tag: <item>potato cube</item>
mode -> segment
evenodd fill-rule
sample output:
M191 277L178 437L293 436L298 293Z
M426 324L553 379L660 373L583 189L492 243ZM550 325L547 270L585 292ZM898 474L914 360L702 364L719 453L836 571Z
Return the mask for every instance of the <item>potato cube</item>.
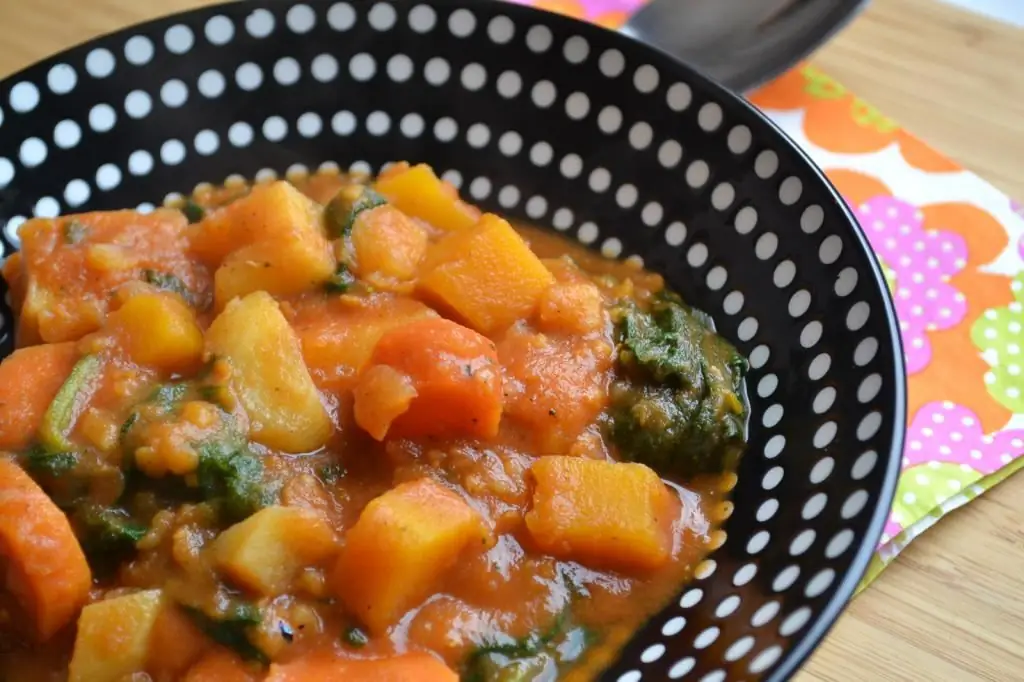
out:
M309 452L323 446L333 431L333 426L303 360L298 338L281 312L277 302L268 293L260 291L231 301L207 330L206 351L212 355L227 360L232 368L232 380L250 420L250 437L266 446L291 453Z
M251 244L268 240L284 243L289 236L314 234L323 237L320 208L288 182L279 181L254 187L250 193L221 209L212 212L205 219L189 228L188 233L191 251L209 265L218 265L229 253Z
M442 577L470 546L484 551L491 545L491 537L480 515L456 494L430 479L421 479L399 485L370 502L347 534L345 545L329 578L331 588L351 612L361 619L373 634L382 634L406 612L428 596Z
M351 242L355 254L354 273L361 278L384 278L396 281L408 281L417 274L417 269L427 250L428 238L426 230L394 207L385 205L360 213L355 220L351 234Z
M654 471L641 464L612 462L571 457L550 456L541 458L532 465L531 471L536 483L532 509L525 517L527 527L540 549L557 557L606 568L625 570L654 570L669 562L673 546L672 526L679 513L678 500Z
M420 219L441 230L451 231L467 229L473 226L477 219L477 211L460 201L456 191L437 177L428 165L422 164L407 169L385 174L375 183L374 189L402 212Z
M322 286L334 273L336 265L328 242L316 232L308 232L283 239L270 239L243 247L229 254L215 273L215 303L217 310L221 310L232 298L244 296L255 291L265 291L275 296L291 296Z
M430 249L420 277L420 285L423 290L449 307L477 330L485 334L503 330L517 320L530 317L536 308L542 295L556 280L507 221L487 213L474 227L449 234Z
M166 372L183 372L200 365L203 349L203 335L192 310L175 295L163 293L148 293L133 296L111 315L111 325L131 359L139 364L156 368Z
M151 635L162 607L162 594L160 590L150 590L94 603L83 609L78 622L78 629L69 670L69 682L119 682L133 673L144 671L149 651Z
M322 516L311 510L297 507L274 506L263 509L247 519L227 529L217 538L212 547L215 564L220 571L239 586L266 596L277 596L288 591L295 576L304 568L316 565L334 553L337 547L335 535Z

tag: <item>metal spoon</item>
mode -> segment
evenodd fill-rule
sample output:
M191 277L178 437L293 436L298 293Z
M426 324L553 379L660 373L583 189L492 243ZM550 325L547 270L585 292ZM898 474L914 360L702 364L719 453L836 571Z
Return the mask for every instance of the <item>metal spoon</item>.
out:
M652 0L630 18L621 31L677 57L737 92L747 92L779 75L813 51L844 26L867 4L867 0Z

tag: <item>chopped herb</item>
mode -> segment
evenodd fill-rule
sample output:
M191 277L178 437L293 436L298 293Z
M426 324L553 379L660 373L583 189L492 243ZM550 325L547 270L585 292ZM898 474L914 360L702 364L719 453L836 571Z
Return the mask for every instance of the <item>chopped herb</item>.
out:
M204 219L206 212L204 208L191 199L185 201L180 210L186 217L190 224L198 223Z
M320 467L317 473L321 481L329 485L333 485L346 475L346 470L341 464L331 464Z
M293 642L294 638L294 632L290 624L284 621L279 621L278 626L279 632L284 640L289 643Z
M245 602L236 602L230 606L225 614L214 617L195 607L180 605L183 611L203 633L219 644L233 650L245 660L255 661L265 666L270 662L268 656L249 639L249 631L262 623L262 611L255 605Z
M343 640L346 645L353 648L361 648L365 646L369 643L369 639L363 630L357 627L348 627L343 634Z
M162 290L179 295L183 299L190 304L193 302L192 294L182 280L174 274L158 271L151 269L146 269L142 271L142 277L144 281Z
M324 214L325 226L331 238L338 238L346 236L350 233L356 219L362 212L374 209L387 203L385 198L369 187L343 187L326 205Z
M135 521L126 510L118 507L104 508L94 504L88 503L78 507L72 515L84 548L89 554L100 555L119 555L134 550L136 543L142 539L148 531L146 526Z
M610 435L624 459L645 463L661 473L686 478L699 474L720 472L730 467L738 460L744 445L747 407L742 392L742 381L748 363L726 340L716 334L702 313L686 308L676 296L662 295L653 299L650 313L642 311L631 304L618 309L619 361L633 381L616 383L611 390L612 411L609 426Z
M140 413L133 411L119 429L119 439L123 442L140 418Z
M154 390L147 399L146 402L155 404L161 409L167 411L173 410L185 397L188 391L188 385L185 383L170 383L161 385Z
M35 446L29 450L25 457L25 467L31 474L42 475L57 478L73 471L78 464L79 458L78 453L72 451L62 452L49 452L40 446Z
M66 452L73 449L68 437L80 410L92 394L102 369L102 362L99 356L88 355L81 358L74 366L68 378L60 388L44 414L38 436L42 445L48 452Z
M355 278L344 263L339 263L334 274L325 282L324 286L327 291L331 293L346 293L355 282Z
M84 224L77 220L72 219L66 222L63 228L64 236L66 243L74 245L82 242L86 237L88 233L88 229Z
M246 445L231 437L221 437L198 445L199 461L197 472L198 485L204 499L217 505L229 521L238 521L249 516L272 502L272 495L263 480L264 469L262 460L248 449Z

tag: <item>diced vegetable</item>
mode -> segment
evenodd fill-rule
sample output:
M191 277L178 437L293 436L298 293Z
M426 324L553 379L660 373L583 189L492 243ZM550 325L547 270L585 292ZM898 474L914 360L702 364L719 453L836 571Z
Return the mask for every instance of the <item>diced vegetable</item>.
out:
M609 433L623 458L647 464L662 472L686 478L705 473L719 473L735 466L744 447L747 407L740 387L748 364L730 343L716 334L700 313L688 309L676 297L660 296L652 300L650 314L630 305L616 311L620 338L620 362L640 383L618 383L612 390L613 417Z
M30 621L34 636L39 640L47 640L71 622L88 598L92 577L85 555L65 515L27 474L12 461L0 457L0 557L7 565L6 587Z
M30 445L42 425L44 415L57 394L70 375L79 355L73 342L33 346L17 350L0 363L0 449L20 450Z
M328 244L318 233L310 233L297 237L291 237L279 240L268 240L242 247L227 256L215 274L215 305L219 311L235 297L243 297L255 291L265 291L275 296L289 296L317 289L333 277L336 266Z
M450 231L470 228L475 224L478 216L476 211L459 200L456 192L437 177L428 165L421 164L380 177L375 185L375 189L402 212L425 221L438 229Z
M147 671L156 679L181 680L185 674L211 646L210 640L200 631L189 617L176 605L165 600L153 629L150 640L150 649L146 666Z
M555 282L552 274L532 252L527 244L504 219L486 213L475 226L452 233L430 248L421 272L419 283L424 292L450 308L478 331L487 334L503 330L516 321L532 315L545 291Z
M425 653L409 653L398 656L374 660L347 660L324 657L307 657L291 663L272 665L266 682L459 682L459 676L437 659Z
M154 269L146 269L142 271L142 279L147 283L152 285L158 289L178 295L184 301L190 304L194 304L194 296L185 283L178 277L171 273L158 271Z
M678 501L654 471L640 464L610 462L580 458L551 456L541 458L532 465L531 472L536 482L532 510L526 514L526 524L534 541L542 550L558 557L598 566L626 570L652 570L663 566L672 556L672 525L678 517Z
M266 508L223 532L214 543L212 549L215 563L219 570L240 587L268 596L275 596L285 593L300 569L321 563L337 550L335 534L320 515L310 510L294 507L273 506Z
M373 281L379 278L386 278L396 281L407 281L414 277L427 249L428 237L426 230L393 206L382 206L361 212L355 220L351 233L351 241L355 257L353 268L358 277Z
M324 445L332 433L333 427L303 360L297 337L282 314L276 301L266 292L255 292L243 298L232 301L214 321L206 333L206 348L208 352L229 362L232 368L232 379L251 422L249 437L267 446L293 453L312 451Z
M283 244L290 239L301 239L315 242L314 236L324 240L323 229L320 223L320 211L314 203L286 181L255 186L250 193L225 207L211 212L199 223L190 227L188 233L192 252L209 265L219 265L229 253L251 244L267 241Z
M215 642L235 652L245 660L265 665L269 663L267 655L251 641L250 632L262 622L263 615L260 609L254 605L246 602L237 601L228 605L224 612L215 615L211 615L198 608L187 606L182 606L183 611L204 634Z
M148 530L146 526L134 520L125 509L117 507L104 508L94 504L83 504L78 506L74 513L73 520L79 531L84 549L91 555L98 555L102 557L119 556L134 549L137 542L145 536Z
M68 377L56 394L43 416L39 431L39 440L44 447L53 452L67 451L73 447L68 438L80 414L92 396L100 377L103 363L100 357L95 355L88 355L77 361Z
M166 373L186 372L200 367L203 348L203 335L192 310L177 296L164 293L134 295L111 315L109 323L132 361L139 364L155 368Z
M342 314L330 313L319 316L315 319L297 324L296 330L301 340L303 357L318 387L324 390L338 391L349 387L369 360L378 341L387 331L416 320L437 317L435 312L420 302L409 299L379 295L365 305L353 310L346 310Z
M119 682L129 675L144 670L149 652L150 638L162 607L162 594L160 590L150 590L93 603L84 609L79 619L74 651L69 670L69 682Z
M362 374L354 391L354 417L357 424L377 441L383 441L393 421L408 411L417 392L410 377L386 365L374 365Z
M338 238L347 236L351 233L356 220L362 213L370 211L387 203L386 199L372 189L364 186L354 184L342 187L326 205L324 215L325 226L329 235L333 238Z
M585 334L601 330L605 326L607 318L604 311L604 301L598 288L590 283L556 283L547 289L541 298L538 310L538 319L542 328L546 331L560 332L568 334Z
M344 548L329 578L330 586L349 610L367 625L372 634L382 634L408 610L427 596L447 570L451 568L467 548L473 547L480 551L488 549L491 539L479 514L457 495L430 479L422 479L399 485L370 502L346 536Z
M502 411L502 379L494 344L486 338L467 328L445 319L427 319L413 322L387 332L376 345L370 366L387 366L408 377L416 395L409 400L408 409L399 415L392 426L400 435L467 436L493 437L497 433ZM381 376L367 372L367 382L360 380L355 394L357 415L386 414L394 411L392 403L395 399L372 386ZM382 424L367 420L375 432L390 431Z
M190 669L182 682L257 682L262 676L252 665L247 663L233 653L223 650L215 650L205 656Z

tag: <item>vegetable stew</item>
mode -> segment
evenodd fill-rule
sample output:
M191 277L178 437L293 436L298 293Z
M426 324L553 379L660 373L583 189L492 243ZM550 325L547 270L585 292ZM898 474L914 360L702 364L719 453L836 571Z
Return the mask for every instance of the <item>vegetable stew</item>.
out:
M592 679L611 662L633 632L702 568L701 561L725 538L716 527L732 510L728 498L744 443L747 408L741 384L747 363L699 311L688 306L636 260L608 261L550 233L517 225L468 204L427 166L399 163L374 178L325 172L283 181L201 187L186 201L145 214L124 210L28 221L20 228L21 249L2 266L17 318L17 350L0 364L0 655L0 679L10 682L413 680L483 682Z

